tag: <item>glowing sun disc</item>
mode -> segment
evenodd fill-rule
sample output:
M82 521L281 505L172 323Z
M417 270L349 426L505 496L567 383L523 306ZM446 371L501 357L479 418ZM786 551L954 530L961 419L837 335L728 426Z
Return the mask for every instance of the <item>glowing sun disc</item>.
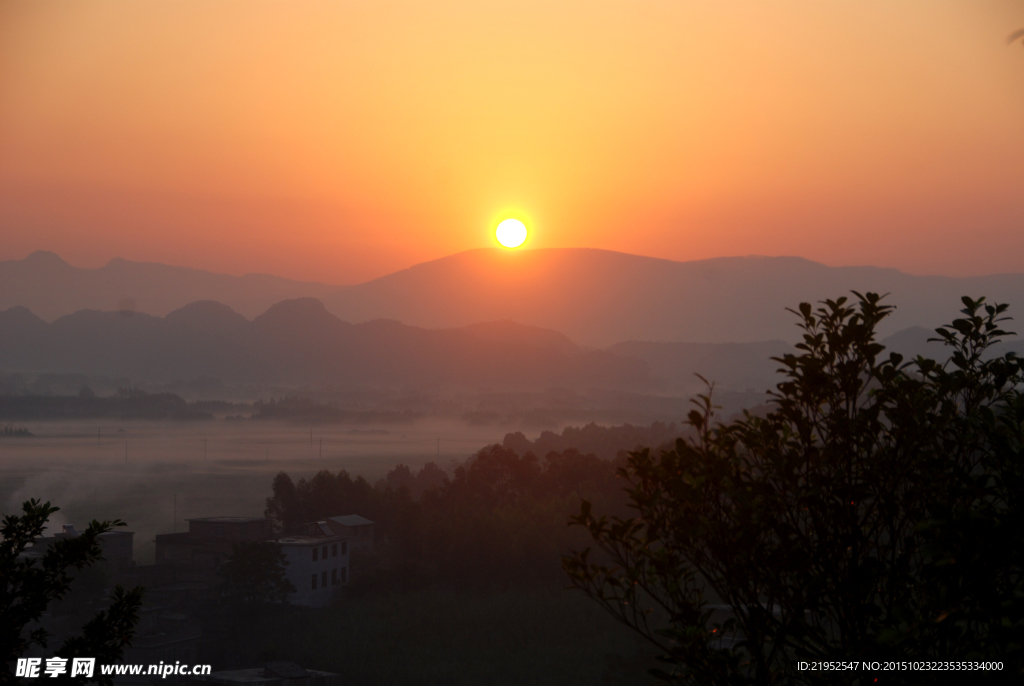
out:
M499 243L505 247L510 248L514 248L522 245L527 236L527 229L521 221L511 218L501 222L496 229L496 237Z

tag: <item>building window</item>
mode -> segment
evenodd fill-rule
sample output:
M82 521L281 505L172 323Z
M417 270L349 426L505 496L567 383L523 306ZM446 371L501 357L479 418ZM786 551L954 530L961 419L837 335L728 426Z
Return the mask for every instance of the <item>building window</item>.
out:
M342 584L347 583L347 567L343 567L341 570L341 580Z
M326 570L322 572L321 579L321 584L325 589L327 586L327 572Z
M332 585L337 585L338 583L338 573L337 575L338 570L336 569L332 569L331 580Z
M342 549L341 551L342 555L348 554L347 553L347 541L343 541L342 544Z
M322 558L326 560L328 556L328 546L324 545L322 551Z
M332 545L332 557L336 557L338 553L338 547L337 543L336 543Z
M312 561L315 562L318 560L318 556L319 548L317 547L313 547L312 550Z
M312 590L316 590L317 588L317 575L313 573L312 577L311 586Z

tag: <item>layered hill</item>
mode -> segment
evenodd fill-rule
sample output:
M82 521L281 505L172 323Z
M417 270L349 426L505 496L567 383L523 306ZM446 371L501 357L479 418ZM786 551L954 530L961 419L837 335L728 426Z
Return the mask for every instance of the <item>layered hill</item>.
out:
M450 329L425 329L382 319L353 325L329 313L318 299L297 299L278 303L251 321L225 305L209 301L192 303L161 318L145 314L83 310L48 323L21 306L0 312L0 370L42 373L68 373L122 377L153 382L169 382L214 377L231 383L355 387L383 386L409 388L469 387L475 388L538 389L551 387L582 388L642 388L649 384L645 363L609 352L583 349L556 332L500 321Z
M235 277L165 265L114 260L101 269L78 269L50 253L35 253L24 260L0 262L0 309L24 306L48 322L80 310L131 309L161 317L199 299L222 302L247 318L256 317L278 301L310 296L322 300L328 311L349 323L389 319L425 328L452 328L503 320L555 330L584 345L602 348L625 340L700 343L745 343L775 339L793 342L798 336L793 317L784 311L804 302L849 295L851 290L885 293L898 310L881 328L884 336L916 325L931 329L956 317L963 294L1011 304L1011 313L1024 306L1024 273L965 278L908 275L897 270L868 267L830 267L795 257L738 257L679 262L593 249L549 249L514 251L481 248L413 266L366 283L345 287L295 281L260 274Z
M1024 274L961 278L909 275L894 269L867 267L831 267L794 257L740 257L678 262L592 249L549 249L518 252L486 249L464 252L410 268L366 283L342 289L325 299L326 307L343 318L355 321L382 316L421 326L458 326L477 321L506 319L557 330L583 344L605 346L626 340L681 341L692 343L751 342L778 339L792 341L798 338L794 317L784 311L803 302L850 295L851 290L885 293L898 310L882 328L884 335L916 325L933 328L956 317L964 294L1009 303L1024 311Z
M212 300L225 303L246 317L256 317L276 302L301 297L322 297L337 290L337 286L291 280L269 275L251 274L239 277L156 263L135 262L116 258L101 268L89 269L72 266L52 252L38 251L21 260L0 261L0 310L18 306L25 307L47 321L85 309L108 311L118 309L137 310L151 315L162 316L197 300Z

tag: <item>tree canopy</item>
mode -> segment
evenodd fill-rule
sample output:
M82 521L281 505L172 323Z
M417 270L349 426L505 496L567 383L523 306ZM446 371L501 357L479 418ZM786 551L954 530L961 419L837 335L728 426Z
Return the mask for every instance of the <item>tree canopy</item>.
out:
M1006 307L964 297L963 317L936 331L950 353L945 362L887 354L875 338L877 325L894 309L869 292L852 303L845 298L824 301L817 309L804 302L796 312L803 334L795 352L776 359L782 376L765 417L745 415L727 424L717 421L711 391L697 398L688 419L696 434L655 455L648 449L633 452L621 472L635 516L600 516L587 501L570 523L587 528L595 545L563 559L573 584L660 647L665 667L655 673L667 682L713 684L872 683L863 670L840 672L800 671L799 661L1000 661L1009 672L1020 675L1024 633L1024 463L1021 452L1024 441L1024 363L1010 352L1000 358L986 352L1003 335ZM917 682L920 672L887 672L887 683Z
M5 515L0 532L0 662L0 683L19 683L8 667L32 645L47 646L48 632L40 627L32 629L52 601L64 598L71 586L76 573L103 559L98 536L126 524L119 520L99 522L95 520L78 536L59 539L39 558L23 555L27 548L43 534L50 516L60 509L33 499L23 503L21 515ZM64 658L91 657L105 664L119 661L133 636L143 595L141 586L127 592L118 585L112 595L110 605L84 625L80 634L69 638L54 652L55 656ZM97 670L92 680L111 684L111 678L102 676Z
M282 604L287 602L289 594L295 592L294 586L285 576L286 558L279 544L268 541L243 541L233 545L233 555L225 562L220 571L223 580L222 595L232 605L260 606L270 604Z

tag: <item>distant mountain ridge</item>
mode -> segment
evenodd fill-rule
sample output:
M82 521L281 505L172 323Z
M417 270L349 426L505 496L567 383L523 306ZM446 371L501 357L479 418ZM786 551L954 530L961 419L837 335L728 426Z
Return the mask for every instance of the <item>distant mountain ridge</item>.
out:
M558 333L505 321L485 323L452 329L424 329L382 319L354 325L339 319L313 298L282 301L251 321L221 303L200 300L160 318L141 313L80 311L48 323L21 306L0 312L0 369L6 372L63 373L123 377L150 382L185 381L200 378L215 378L231 383L326 387L473 388L542 389L550 387L583 388L640 388L650 385L645 363L608 352L582 349Z
M1011 304L1011 313L1024 309L1024 273L966 278L909 275L894 269L870 267L830 267L797 257L735 257L679 262L593 249L549 249L518 252L484 249L455 254L338 291L325 299L326 307L343 318L358 321L375 315L422 326L455 326L475 321L505 318L562 332L576 342L603 347L627 340L702 343L743 343L777 339L794 342L799 336L794 317L785 311L801 303L852 295L850 291L888 293L897 310L880 328L883 336L914 325L933 328L957 317L963 294Z
M491 249L471 250L417 265L359 285L337 286L258 275L238 277L163 265L115 260L96 270L74 268L52 253L35 252L24 260L0 262L0 309L24 305L48 322L82 309L113 310L125 300L141 312L162 317L197 300L215 300L252 319L282 300L311 297L321 300L329 312L350 323L387 318L423 328L455 328L483 322L506 320L560 332L579 344L602 348L624 341L686 342L695 344L798 339L794 317L784 311L801 303L849 295L852 290L886 293L898 309L880 329L883 336L917 325L931 330L957 316L963 294L1011 304L1011 315L1024 308L1024 273L964 278L909 275L894 269L870 267L830 267L796 257L735 257L679 262L602 250L569 248L514 251Z
M194 302L161 318L141 313L83 310L47 323L22 306L0 311L0 372L122 378L150 384L217 380L231 384L355 388L382 387L427 390L459 389L520 390L604 388L686 396L704 389L697 373L715 384L720 391L763 392L781 381L774 358L794 351L792 344L780 340L717 344L627 341L599 351L579 346L561 333L504 320L445 329L424 329L385 319L352 324L329 313L319 299L305 298L279 302L251 321L224 304L206 300ZM949 356L941 344L927 342L935 331L912 326L880 341L886 348L910 357L921 354L940 360ZM1024 355L1024 342L1012 338L993 349L995 355L1011 350Z
M128 307L155 316L163 316L197 300L212 300L225 303L246 317L257 316L275 303L288 299L303 297L324 297L340 287L319 283L295 281L271 275L249 274L239 277L157 263L134 262L116 257L102 267L95 269L74 267L50 251L37 251L22 260L0 261L0 311L21 305L48 322L83 309L107 311Z

